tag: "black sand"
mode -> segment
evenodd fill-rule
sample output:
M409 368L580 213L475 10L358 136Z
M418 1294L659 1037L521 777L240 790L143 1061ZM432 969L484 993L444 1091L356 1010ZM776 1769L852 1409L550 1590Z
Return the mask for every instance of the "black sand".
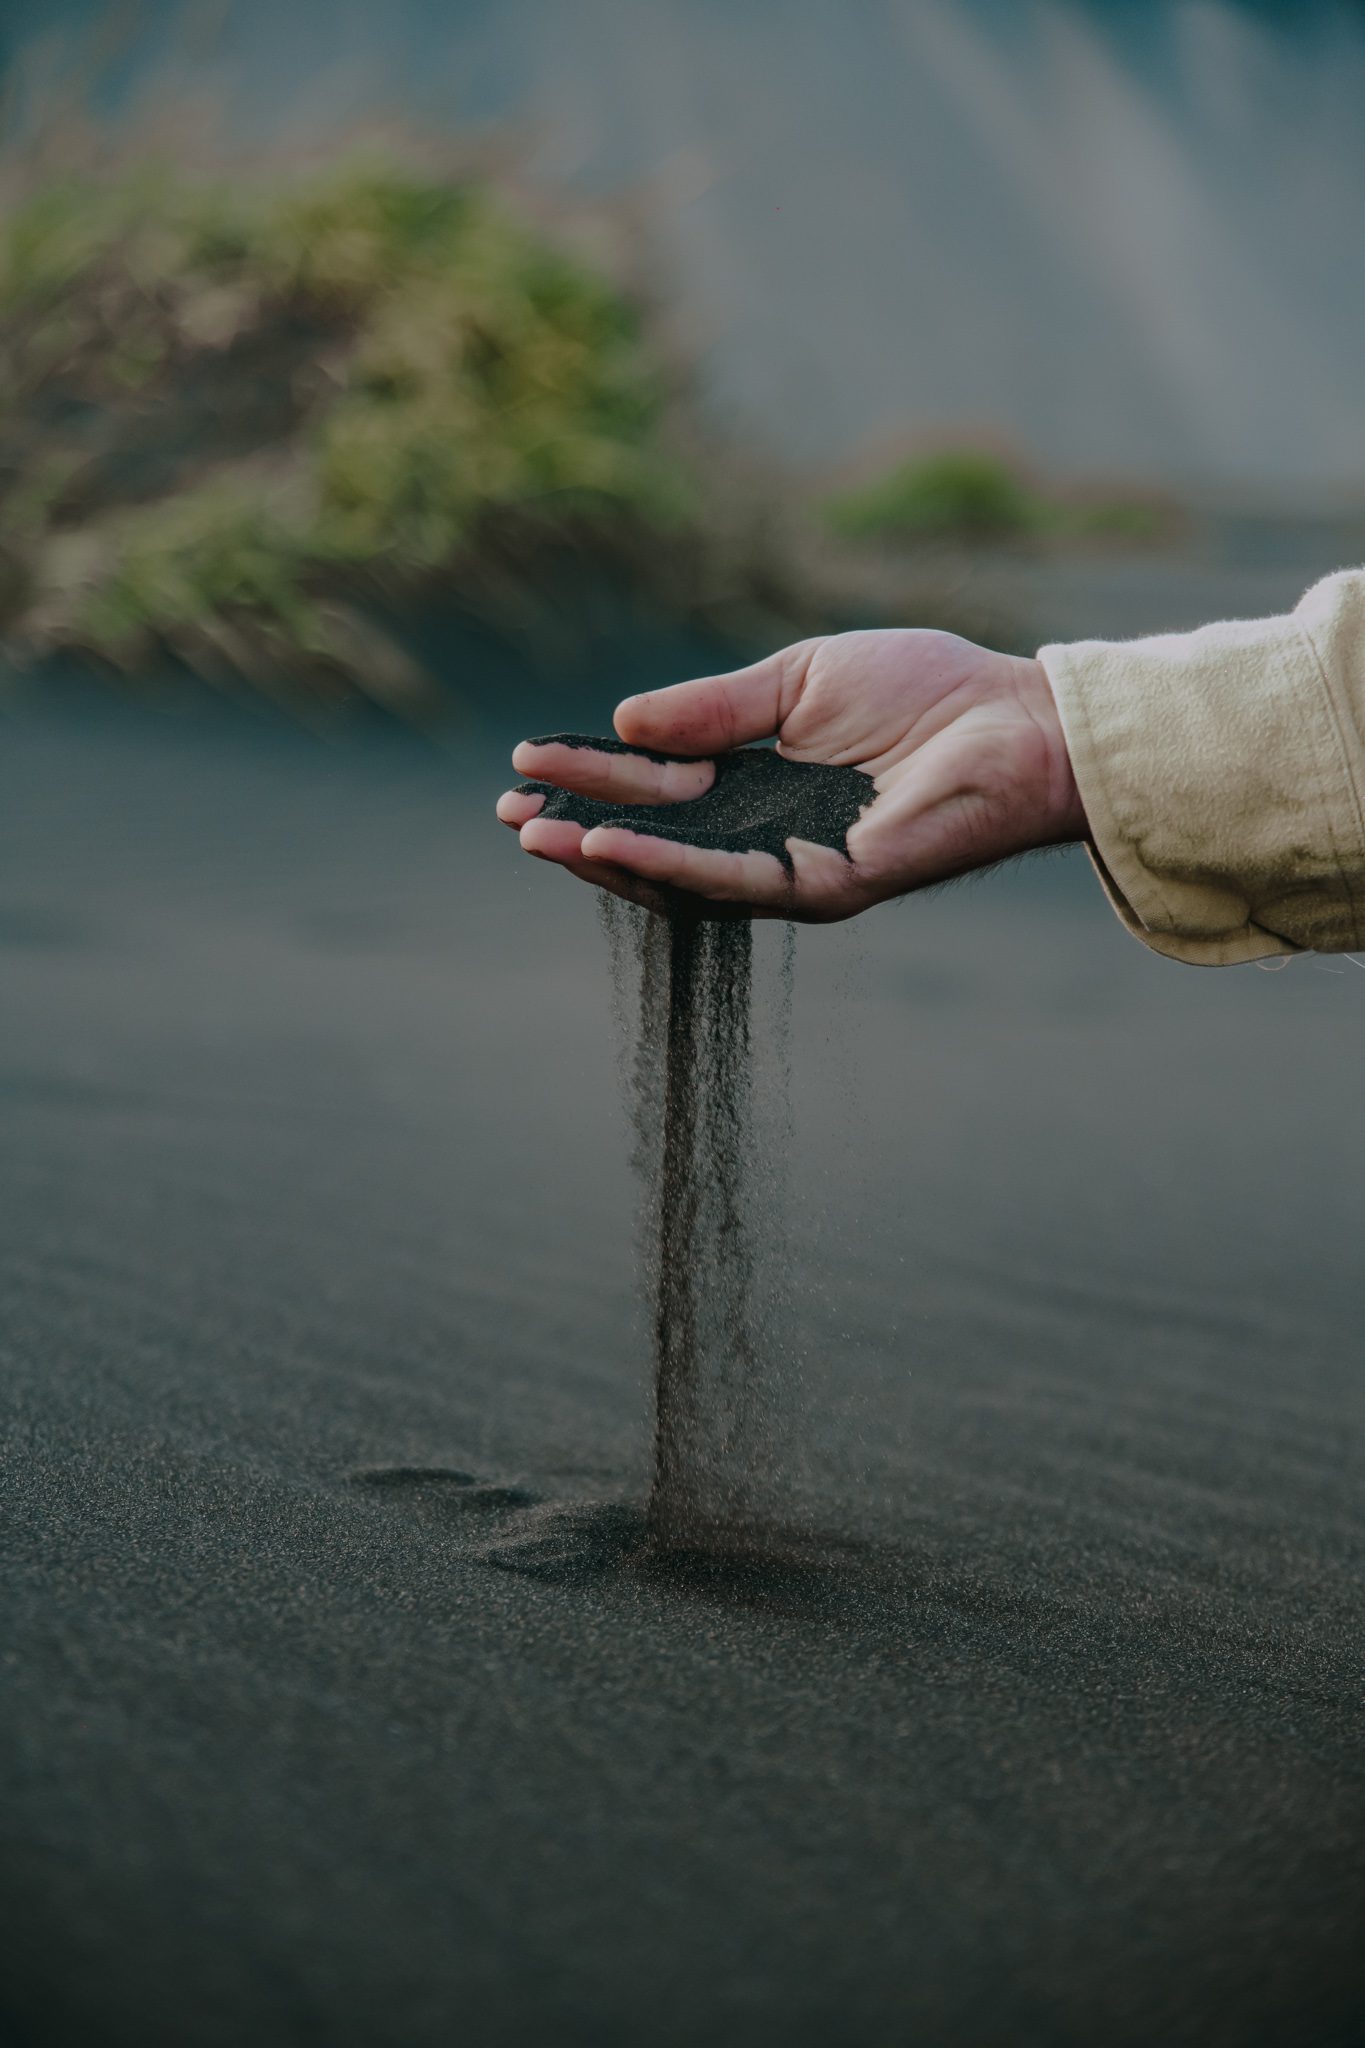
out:
M547 797L541 815L591 826L612 825L694 846L736 852L764 851L774 855L790 873L792 864L787 842L792 838L846 852L847 832L875 796L871 778L856 768L790 761L770 748L740 748L715 758L715 781L702 796L678 803L626 805L597 801L541 781L524 781L518 790ZM613 754L638 754L655 762L693 758L625 746L620 740L559 732L537 741Z
M649 1545L661 1551L750 1549L762 1539L763 1490L775 1455L771 1416L783 1397L780 1353L766 1324L761 1285L776 1254L770 1184L778 1163L764 1144L754 1109L751 1014L753 934L748 922L705 922L676 907L663 919L604 896L618 1006L627 1020L625 1071L642 1207L640 1230L653 1340L654 1459L647 1513Z
M68 734L37 711L0 720L0 1288L5 1450L0 1606L0 2035L17 2045L484 2044L1197 2044L1202 2048L1346 2048L1364 2020L1365 1799L1359 1218L1365 1210L1359 1074L1365 976L1342 963L1200 977L1152 962L1117 928L1079 864L1042 864L803 940L793 1060L806 1461L789 1474L810 1523L838 1530L819 1567L636 1566L652 1460L630 1239L635 1212L592 902L490 824L506 742L461 775L396 746L349 749L109 715ZM769 973L774 929L755 934L755 973Z

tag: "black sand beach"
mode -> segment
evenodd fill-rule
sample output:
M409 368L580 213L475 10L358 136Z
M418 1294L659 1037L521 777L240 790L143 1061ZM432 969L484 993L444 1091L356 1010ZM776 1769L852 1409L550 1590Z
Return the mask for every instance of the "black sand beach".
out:
M799 940L792 1060L802 1409L785 1464L793 1514L829 1541L787 1567L632 1566L648 1478L648 1340L632 1274L633 1190L614 1070L606 956L587 891L519 855L490 819L507 746L444 762L392 736L325 745L221 718L18 707L0 715L0 1245L5 1432L0 1728L5 2041L191 2048L549 2043L1348 2044L1365 2028L1361 1278L1363 973L1345 961L1205 975L1148 959L1116 926L1079 859L1055 858ZM756 936L759 1002L777 930Z

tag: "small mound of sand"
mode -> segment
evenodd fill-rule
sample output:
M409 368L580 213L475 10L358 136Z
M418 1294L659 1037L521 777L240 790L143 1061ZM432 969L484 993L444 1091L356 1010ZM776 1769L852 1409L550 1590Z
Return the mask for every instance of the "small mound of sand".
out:
M676 803L623 805L589 799L548 783L530 780L517 785L522 794L540 794L547 798L541 816L593 826L616 825L641 833L712 850L770 852L791 872L788 840L795 839L845 852L847 833L875 795L872 779L856 768L792 761L768 748L743 748L716 757L714 784L700 797ZM615 754L635 753L656 762L688 758L629 747L618 740L574 734L554 734L534 742Z

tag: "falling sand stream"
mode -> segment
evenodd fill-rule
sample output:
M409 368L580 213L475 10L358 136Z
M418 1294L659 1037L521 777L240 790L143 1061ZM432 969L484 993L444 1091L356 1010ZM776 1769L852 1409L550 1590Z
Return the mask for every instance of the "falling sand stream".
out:
M751 1016L754 976L753 926L746 918L707 916L700 900L675 893L661 915L604 896L602 908L611 946L614 998L627 1052L627 1089L643 1203L643 1254L651 1307L655 1378L654 1462L647 1521L653 1544L667 1550L749 1547L761 1543L777 1501L779 1423L792 1374L777 1335L782 1263L775 1193L781 1184L793 927L786 925L778 991L756 1048ZM852 768L793 762L769 749L742 749L718 759L711 789L693 800L651 805L608 805L541 782L520 786L545 798L542 815L588 824L607 823L715 849L771 853L791 873L791 839L846 850L846 836L873 794L869 777ZM563 733L537 744L622 754L622 743ZM778 1100L762 1104L755 1049Z
M655 1373L654 1462L648 1517L653 1540L667 1547L696 1547L753 1536L772 1449L770 1437L777 1365L760 1279L772 1286L773 1271L759 1272L760 1245L773 1257L769 1214L777 1164L756 1131L751 1028L753 929L747 922L705 922L684 910L663 918L619 908L613 922L630 930L638 978L638 1014L629 1074L637 1169L644 1189L643 1251L650 1296ZM618 981L627 960L619 944L613 965Z

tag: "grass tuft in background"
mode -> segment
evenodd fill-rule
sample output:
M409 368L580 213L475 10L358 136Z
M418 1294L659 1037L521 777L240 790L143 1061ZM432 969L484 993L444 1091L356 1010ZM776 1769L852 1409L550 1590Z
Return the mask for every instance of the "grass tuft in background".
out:
M0 512L4 534L0 625L19 656L71 648L131 670L167 653L202 671L292 673L336 688L402 685L404 665L395 646L384 661L371 614L437 576L477 597L481 555L511 528L529 574L538 542L626 527L665 546L690 524L696 499L683 461L665 445L668 382L625 295L472 178L447 180L382 162L345 160L324 173L254 187L143 164L110 177L51 178L0 221Z
M824 513L831 532L854 543L941 540L984 544L1028 538L1107 537L1140 542L1159 537L1167 523L1156 504L1137 499L1071 501L1041 491L1005 458L987 451L960 448L900 463L857 489L841 493L827 502Z
M131 677L178 671L274 694L297 707L364 698L424 719L450 700L429 670L422 616L466 618L560 665L586 637L590 591L607 585L643 613L686 619L740 652L857 620L946 625L1008 646L1028 636L979 596L971 564L992 550L1145 543L1167 532L1169 511L1142 502L1051 493L992 451L963 447L892 464L864 485L830 498L828 480L796 481L701 425L684 375L621 263L587 254L570 218L536 208L491 172L392 142L358 151L340 144L312 168L271 160L243 173L206 167L190 144L115 158L96 129L74 121L0 188L0 654L15 668L70 654Z

